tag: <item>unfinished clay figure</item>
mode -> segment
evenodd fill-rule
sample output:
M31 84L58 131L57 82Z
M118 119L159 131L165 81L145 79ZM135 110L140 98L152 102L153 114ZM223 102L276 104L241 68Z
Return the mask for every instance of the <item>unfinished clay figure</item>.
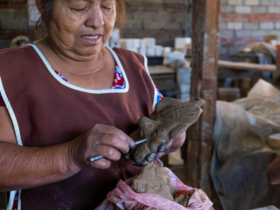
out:
M137 193L145 193L156 194L161 196L169 200L174 201L173 195L177 192L176 188L170 185L171 178L165 170L157 165L153 163L151 163L145 166L144 166L142 171L140 175L133 181L132 189Z
M142 117L139 121L139 128L134 134L130 135L135 141L141 139L148 139L148 141L140 145L133 150L132 150L128 157L138 163L146 160L150 162L154 160L159 152L164 152L168 149L168 145L171 139L175 139L184 133L192 124L196 122L203 110L200 107L204 105L203 99L197 99L188 101L184 101L176 99L169 98L165 98L157 104L154 112L148 117Z
M156 194L161 196L169 200L173 201L182 205L186 207L188 204L190 198L189 194L185 195L181 195L177 198L175 198L175 193L178 191L177 188L170 185L171 178L169 174L162 168L152 162L145 166L144 166L142 171L140 175L133 181L132 188L136 193L145 193Z
M175 202L185 207L187 207L190 199L191 198L191 194L182 195L184 194L180 195L179 197L174 200L174 202Z

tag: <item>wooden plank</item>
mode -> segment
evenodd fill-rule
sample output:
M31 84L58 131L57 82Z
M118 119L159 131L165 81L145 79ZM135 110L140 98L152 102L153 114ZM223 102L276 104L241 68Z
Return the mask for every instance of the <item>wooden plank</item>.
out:
M203 189L212 201L214 189L210 177L210 164L213 148L213 139L212 139L216 105L218 58L219 21L220 5L220 0L195 0L193 3L193 21L192 25L193 37L193 58L191 82L191 98L202 98L205 100L204 111L199 121L188 130L188 140L185 145L187 152L184 159L187 161L185 172L186 171L187 184L193 187Z
M277 70L277 66L275 65L265 65L249 63L241 62L234 62L219 60L218 63L218 67L221 68L225 68L230 70L245 71L249 71L266 72L276 72Z
M170 67L161 65L162 66L148 66L149 71L150 75L165 74L176 74L176 70Z
M204 191L210 196L212 197L212 187L209 174L210 170L210 162L212 157L213 151L213 138L212 140L214 127L215 111L215 106L212 105L216 103L216 98L212 97L217 94L213 92L216 88L215 84L211 84L214 86L210 89L208 89L202 90L201 94L203 99L205 100L205 104L203 108L204 112L202 120L203 120L201 125L200 123L201 129L201 138L199 142L200 143L199 148L199 152L198 165L200 166L198 172L199 177L198 182L198 186L202 186Z

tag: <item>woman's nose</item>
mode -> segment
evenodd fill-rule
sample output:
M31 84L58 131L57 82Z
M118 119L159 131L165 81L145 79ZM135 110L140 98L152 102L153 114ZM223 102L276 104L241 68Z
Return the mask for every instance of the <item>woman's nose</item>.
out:
M104 25L103 14L99 7L94 7L96 8L92 8L89 14L89 18L87 20L85 24L88 27L92 27L96 29L97 29L103 26Z

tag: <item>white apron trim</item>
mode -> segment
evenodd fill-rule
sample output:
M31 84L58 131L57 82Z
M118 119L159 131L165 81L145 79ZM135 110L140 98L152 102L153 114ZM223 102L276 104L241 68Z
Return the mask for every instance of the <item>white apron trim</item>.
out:
M4 90L4 89L1 78L0 76L0 92L2 96L4 102L11 118L14 128L16 136L17 142L18 145L22 146L22 144L20 132L16 117L10 103Z
M9 193L11 194L10 195L9 202L7 208L7 210L12 210L13 204L14 204L14 200L16 192L17 191L13 191Z
M1 78L0 76L0 92L7 109L11 118L16 136L17 142L18 145L21 146L23 145L22 142L19 128L17 120L11 105L9 101L5 92ZM10 191L10 195L9 202L7 208L7 210L12 210L13 205L15 196L16 195L16 191L12 191L11 193ZM20 197L21 193L21 190L19 190L18 197L18 210L21 210L21 201Z
M124 89L109 89L95 90L83 88L70 84L59 77L52 68L51 66L43 54L36 45L32 44L28 44L28 45L33 47L38 54L49 71L54 77L57 81L66 86L70 88L78 91L90 93L95 94L117 93L124 93L128 92L129 88L129 82L124 69L116 53L110 48L106 46L109 51L110 51L119 67L121 70L124 77L124 79L126 83L126 88Z
M157 97L158 95L156 87L150 75L148 68L148 61L146 56L142 54L142 55L144 58L144 65L147 72L150 77L151 80L154 86L154 93L153 108L153 112L155 109L155 107L157 103Z

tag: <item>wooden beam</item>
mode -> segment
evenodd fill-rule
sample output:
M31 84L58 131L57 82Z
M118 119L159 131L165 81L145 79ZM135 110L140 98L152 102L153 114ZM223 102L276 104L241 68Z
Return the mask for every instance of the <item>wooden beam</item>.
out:
M218 67L221 68L225 68L230 70L247 71L267 72L276 72L277 70L277 66L275 65L266 65L256 64L241 62L234 62L219 60L218 63Z
M191 82L191 98L202 98L205 100L204 111L199 121L188 130L188 136L185 148L187 151L185 159L187 168L185 170L187 174L187 184L193 187L203 189L212 201L213 190L214 189L210 179L210 162L212 157L213 147L213 133L216 104L218 57L219 22L220 4L220 0L195 0L193 3L193 15L192 32L193 48L192 50L193 58Z

